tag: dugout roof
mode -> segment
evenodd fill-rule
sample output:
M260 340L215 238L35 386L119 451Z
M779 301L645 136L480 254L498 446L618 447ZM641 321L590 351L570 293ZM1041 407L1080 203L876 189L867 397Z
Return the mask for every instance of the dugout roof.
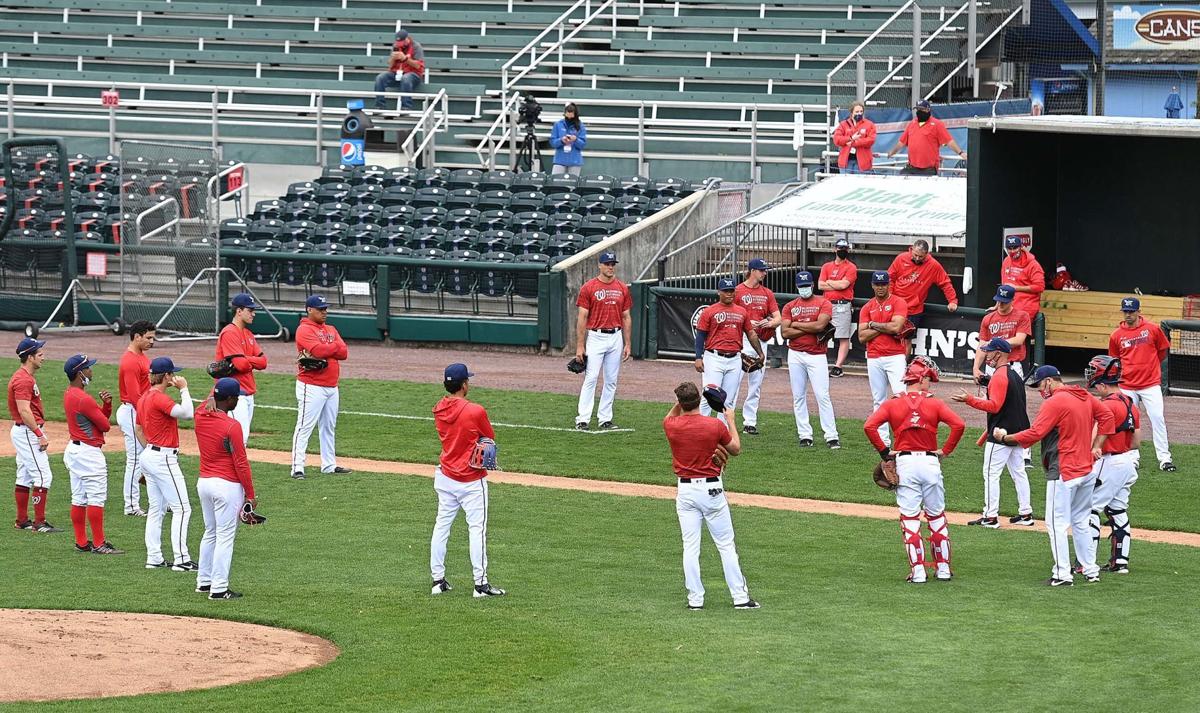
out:
M1200 120L1103 116L1044 115L1040 116L1013 116L989 118L976 118L968 121L968 129L980 129L990 131L1005 130L1073 134L1175 138L1200 138Z

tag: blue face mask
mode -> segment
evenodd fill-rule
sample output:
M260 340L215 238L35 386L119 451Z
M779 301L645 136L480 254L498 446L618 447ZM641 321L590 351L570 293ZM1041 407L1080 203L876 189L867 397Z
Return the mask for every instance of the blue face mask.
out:
M800 297L804 299L808 299L812 297L814 293L813 286L807 286L798 288L798 293Z

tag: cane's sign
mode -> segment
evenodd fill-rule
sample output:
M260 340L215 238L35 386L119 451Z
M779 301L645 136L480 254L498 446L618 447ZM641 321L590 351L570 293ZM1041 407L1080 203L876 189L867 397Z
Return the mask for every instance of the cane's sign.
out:
M1164 45L1196 39L1200 39L1200 10L1190 9L1164 9L1152 12L1140 18L1135 25L1135 31L1138 36L1150 42Z
M1200 51L1200 5L1124 5L1114 7L1112 13L1113 22L1112 49L1117 50L1154 52L1173 51Z

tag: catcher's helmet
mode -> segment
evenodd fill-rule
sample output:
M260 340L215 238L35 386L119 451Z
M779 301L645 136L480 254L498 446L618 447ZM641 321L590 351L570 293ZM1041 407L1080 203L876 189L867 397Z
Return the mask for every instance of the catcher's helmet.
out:
M940 369L934 360L930 357L921 355L913 358L912 362L908 366L902 378L902 382L907 384L916 383L922 379L928 377L931 382L938 382L940 375Z
M1098 384L1118 385L1122 375L1121 359L1104 354L1093 356L1083 371L1088 388L1094 387Z

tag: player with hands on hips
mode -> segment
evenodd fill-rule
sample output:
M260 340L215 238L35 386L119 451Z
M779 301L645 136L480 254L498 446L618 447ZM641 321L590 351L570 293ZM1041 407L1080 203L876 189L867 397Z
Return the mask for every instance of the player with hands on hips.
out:
M127 327L131 342L119 361L118 374L118 392L120 403L117 410L116 422L123 434L126 454L123 487L124 515L146 517L146 512L140 507L141 491L139 481L143 478L140 463L142 455L141 447L136 438L136 403L149 388L149 369L150 361L146 354L155 345L156 333L154 322L139 319Z
M191 513L191 507L184 478L178 462L179 440L178 420L191 420L194 416L194 408L185 378L177 374L183 369L175 366L169 357L158 357L150 363L150 387L137 404L137 437L143 448L142 467L146 477L149 506L145 534L147 552L146 569L170 567L173 571L195 571L199 567L191 560L186 540ZM164 559L161 546L163 518L166 507L171 511L170 536L173 558L170 563ZM165 391L173 387L180 391L180 403L176 403Z
M751 324L763 344L772 339L782 320L781 313L774 293L763 284L768 273L769 266L764 260L757 258L749 260L746 279L735 288L735 303L743 307L750 316ZM751 435L758 435L757 415L765 369L760 368L745 373L747 388L742 410L743 422L742 432ZM754 356L754 350L748 338L743 336L742 353L748 356Z
M615 277L617 257L612 251L603 251L599 257L599 275L582 284L577 300L576 341L575 359L586 364L585 377L581 388L575 425L576 430L588 430L593 410L597 382L603 369L604 382L597 414L599 428L604 431L617 428L613 421L613 408L621 363L631 357L631 318L632 298L628 287Z
M907 368L903 377L906 391L885 401L864 423L864 434L884 459L895 458L898 483L895 491L904 543L911 571L906 580L911 583L925 583L927 578L923 539L921 535L921 515L923 511L930 531L930 543L936 565L936 579L951 580L951 541L945 514L945 494L940 461L954 451L965 430L964 420L929 391L930 384L939 380L937 365L927 357L917 357ZM890 422L894 437L893 446L886 446L879 432L879 425ZM948 424L950 432L942 446L937 447L939 424Z
M291 470L293 479L303 480L307 446L314 427L319 429L321 473L348 474L353 470L336 465L335 434L340 402L340 362L348 358L348 348L337 329L327 321L329 304L322 295L312 295L306 299L306 316L301 319L296 331L295 340L298 353L296 395L298 405L297 421L293 436Z
M447 393L433 409L441 450L434 476L434 485L438 500L438 510L431 540L430 565L433 582L432 595L442 594L452 589L445 577L445 554L452 526L459 510L463 511L467 523L470 555L474 580L474 598L482 598L505 595L505 591L489 583L487 572L486 532L489 505L487 471L471 461L481 438L496 439L485 408L467 400L472 374L461 362L445 367L443 385Z
M78 353L64 363L64 371L70 384L64 394L64 413L69 431L70 439L63 456L70 477L71 489L71 519L74 531L76 552L109 555L125 554L107 541L104 530L104 506L107 496L107 464L102 450L112 414L112 394L105 390L99 391L102 407L85 391L93 378L92 368L98 361ZM87 537L87 526L91 526L92 540Z
M877 409L892 395L904 391L903 378L906 368L906 341L899 336L903 331L907 315L907 307L904 300L891 294L889 273L884 271L874 271L870 281L875 296L866 302L860 311L858 330L858 340L866 346L868 378L873 400L873 408ZM889 440L887 420L881 422L879 434L885 443Z
M782 312L782 337L788 341L788 368L793 400L793 409L800 447L813 446L813 432L807 404L807 391L810 383L817 402L823 435L828 447L835 450L841 447L832 403L829 392L828 342L820 339L819 335L827 330L832 320L833 305L823 297L814 294L814 277L810 271L798 271L794 279L799 297L787 303Z
M16 503L16 529L46 534L62 532L45 520L48 492L53 480L48 457L49 442L43 430L45 420L40 391L35 375L45 361L44 342L26 336L18 345L16 351L21 363L8 383L7 398L10 417L13 422L11 437L16 459L15 499ZM34 517L30 520L28 511L31 501L34 507Z
M254 409L254 399L257 389L253 371L267 369L268 359L250 329L255 317L255 311L260 307L248 293L239 293L232 298L231 303L234 313L232 322L221 330L218 339L215 358L218 362L229 357L233 366L234 376L241 385L242 394L232 415L243 427L243 441L248 442Z
M978 348L978 353L983 354L991 376L987 383L986 397L973 396L961 389L951 398L986 413L986 429L980 440L984 447L983 471L984 485L984 503L981 517L967 523L992 529L999 528L999 485L1001 472L1007 467L1016 491L1018 503L1018 514L1008 520L1013 525L1032 526L1034 521L1024 454L1021 448L998 443L992 436L993 430L998 427L1008 432L1016 432L1029 427L1023 381L1009 360L1013 347L1003 337L995 337Z
M1138 478L1140 434L1140 415L1131 397L1123 393L1119 387L1122 365L1119 359L1106 355L1096 355L1089 363L1084 372L1086 382L1099 396L1102 405L1112 412L1115 422L1114 433L1105 440L1101 447L1101 454L1092 467L1097 479L1093 497L1090 524L1094 546L1098 549L1101 532L1101 512L1105 515L1110 528L1111 554L1108 562L1100 570L1127 575L1131 540L1131 529L1128 511L1131 488Z
M856 264L849 259L851 245L846 238L838 238L835 243L835 259L824 264L821 269L818 279L818 287L833 306L832 324L835 328L834 337L837 342L837 352L835 364L830 368L830 376L837 378L844 376L843 365L848 355L852 330L852 321L854 285L858 275Z
M206 404L195 415L195 427L200 463L196 489L204 521L204 533L201 540L196 592L208 594L210 600L226 600L240 598L242 594L229 589L229 577L238 522L245 505L255 506L255 494L251 470L242 436L241 426L229 415L236 407L242 389L236 379L226 377L216 381L213 392Z
M724 421L702 415L698 409L712 401L723 401L725 396L718 387L707 387L703 400L697 385L685 381L675 388L676 402L664 418L663 426L672 454L673 468L678 484L676 507L683 540L683 565L689 610L703 609L705 592L701 579L700 560L702 524L707 525L710 535L720 554L726 582L735 609L757 609L761 606L749 596L747 584L741 570L734 539L734 532L723 481L723 466L728 457L741 453L734 408L725 402Z
M761 343L747 311L735 302L735 281L731 278L719 278L718 283L718 301L702 310L696 325L695 354L695 370L703 374L702 383L716 385L726 393L728 398L727 405L732 408L736 402L743 367L742 352L743 335L748 338L761 364L765 357ZM701 415L710 415L712 410L705 401L699 404ZM723 412L719 418L725 419Z
M1115 423L1112 412L1079 386L1065 384L1058 369L1050 364L1037 368L1025 381L1027 386L1037 390L1044 400L1031 426L1016 433L1009 433L1002 427L993 428L992 437L999 444L1027 447L1041 440L1043 466L1047 476L1046 513L1045 518L1054 562L1051 577L1045 582L1050 586L1072 586L1073 575L1068 549L1068 532L1072 533L1076 558L1088 583L1099 581L1099 569L1095 561L1095 543L1088 534L1096 477L1092 469L1107 437L1114 433Z
M1108 354L1121 360L1122 368L1121 391L1133 399L1135 406L1144 407L1151 426L1153 442L1160 470L1166 472L1175 472L1166 426L1161 380L1161 365L1169 352L1170 344L1159 325L1148 321L1140 313L1140 299L1134 297L1121 299L1122 321L1110 336Z

